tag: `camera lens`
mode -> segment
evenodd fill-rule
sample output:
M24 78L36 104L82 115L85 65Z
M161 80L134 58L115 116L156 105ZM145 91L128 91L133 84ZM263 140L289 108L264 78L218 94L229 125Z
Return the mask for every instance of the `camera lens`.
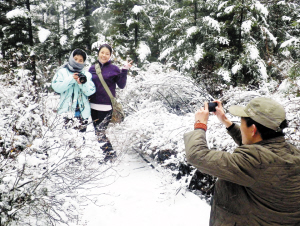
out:
M79 73L78 76L79 77L79 81L83 84L87 82L87 78L86 77L83 73Z
M209 104L208 102L208 106L209 112L214 112L217 110L215 109L218 105L218 104L214 102L210 102Z
M86 83L86 78L85 77L81 77L80 80L80 81L82 84Z

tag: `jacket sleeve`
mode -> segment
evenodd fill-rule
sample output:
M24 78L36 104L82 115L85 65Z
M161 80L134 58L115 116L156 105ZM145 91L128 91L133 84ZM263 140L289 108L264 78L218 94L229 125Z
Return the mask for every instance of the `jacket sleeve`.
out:
M116 82L116 83L120 89L122 89L126 86L127 76L128 70L124 69L122 69L117 77Z
M195 167L202 172L219 178L234 183L249 187L255 183L256 179L259 175L261 169L259 168L260 162L260 157L258 151L254 148L249 145L244 147L242 146L236 149L234 153L230 153L222 151L217 151L208 149L205 136L205 130L195 130L188 133L184 134L184 139L186 155L187 161Z
M69 89L75 82L76 84L75 78L74 80L73 76L68 76L67 71L63 69L59 69L53 78L52 83L52 87L56 93L62 93Z
M84 74L85 74L87 78L87 82L83 84L78 84L79 87L86 96L90 96L95 93L96 89L93 81L92 80L92 76L90 72L85 71Z
M242 138L240 128L239 126L235 124L228 132L228 133L234 140L236 144L240 146L241 144L242 146Z

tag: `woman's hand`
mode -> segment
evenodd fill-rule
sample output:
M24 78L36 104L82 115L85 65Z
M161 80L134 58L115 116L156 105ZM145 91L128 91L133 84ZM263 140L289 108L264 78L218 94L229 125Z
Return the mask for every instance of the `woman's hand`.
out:
M124 65L123 68L124 69L129 70L132 66L133 61L131 60L130 62L126 62L128 63Z
M73 78L75 79L78 84L82 84L81 83L79 79L78 72L77 72L73 74Z
M204 107L200 108L195 114L195 122L199 122L204 124L207 125L208 119L209 117L208 104L206 101L204 104Z

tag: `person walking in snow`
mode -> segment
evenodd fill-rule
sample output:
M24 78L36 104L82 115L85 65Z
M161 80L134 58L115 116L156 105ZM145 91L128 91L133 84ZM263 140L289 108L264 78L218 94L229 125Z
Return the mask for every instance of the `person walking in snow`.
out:
M211 210L210 221L210 226L245 225L257 226L266 225L300 225L300 151L294 146L285 141L283 130L287 125L285 110L280 104L269 98L259 97L251 100L246 107L238 106L231 106L228 111L233 115L241 117L241 126L232 122L226 117L220 101L215 101L218 105L214 114L226 127L229 134L239 146L231 153L211 150L207 148L206 133L209 112L207 103L195 113L195 130L184 134L185 149L187 161L202 172L218 177L214 187Z
M81 124L79 132L85 132L86 130L87 121L91 114L90 104L88 98L90 95L94 94L96 90L94 84L92 80L92 75L87 71L83 70L87 56L87 55L83 50L79 49L75 49L70 55L68 63L58 70L53 78L52 83L52 87L56 93L60 93L60 100L58 110L59 114L71 111ZM69 120L73 119L66 119L66 124Z
M105 131L110 121L112 112L112 106L110 98L102 84L100 80L96 71L95 65L92 65L88 71L92 74L92 79L96 87L96 91L94 95L92 95L90 99L91 107L91 115L96 134L98 135L99 142L105 142L105 144L100 148L104 151L112 151L112 147L110 143L105 134ZM112 64L111 60L112 50L111 46L107 44L104 44L99 47L98 54L98 61L96 62L100 67L103 77L113 96L117 95L116 94L116 86L122 89L126 86L127 76L128 71L131 67L132 61L127 63L121 70L115 65Z

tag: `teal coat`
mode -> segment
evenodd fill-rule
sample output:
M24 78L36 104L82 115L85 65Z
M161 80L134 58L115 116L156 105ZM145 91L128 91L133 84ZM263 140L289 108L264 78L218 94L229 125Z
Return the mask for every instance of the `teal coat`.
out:
M75 114L75 111L78 100L78 102L81 113L82 118L87 119L91 115L91 111L90 104L88 98L91 95L95 93L95 86L91 79L92 77L91 73L84 71L81 72L86 75L88 81L84 84L78 84L73 77L74 72L69 71L67 68L62 68L57 71L52 81L52 87L55 91L61 95L58 110L59 114L71 111Z

